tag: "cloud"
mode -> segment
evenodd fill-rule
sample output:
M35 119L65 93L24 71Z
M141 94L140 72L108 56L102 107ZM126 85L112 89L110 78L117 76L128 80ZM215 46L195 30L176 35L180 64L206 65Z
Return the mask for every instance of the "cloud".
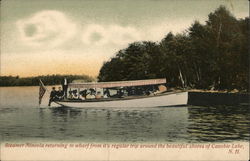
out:
M137 29L132 27L124 27L116 25L111 25L109 29L110 41L115 44L125 44L140 40L141 39L141 35Z
M145 31L144 37L143 35L144 40L156 41L160 41L170 32L172 32L174 34L181 33L185 31L193 22L193 19L177 20L171 20L171 24L169 19L168 21L167 19L162 22L143 29Z
M88 45L92 44L95 45L102 45L108 43L109 39L107 30L103 27L100 25L95 24L91 24L87 26L83 32L82 39L83 43Z
M26 45L37 46L44 46L53 47L57 46L61 44L70 38L75 34L76 30L76 25L69 20L62 12L51 10L46 10L34 14L34 15L28 18L17 21L17 26L20 36L21 41Z
M105 45L109 44L122 45L130 43L141 39L140 33L139 33L137 29L129 26L130 27L125 27L117 25L112 25L104 26L97 24L89 24L91 25L87 25L87 26L83 32L82 38L82 42L85 44L90 45L90 44L95 45Z
M82 38L82 42L87 45L93 45L96 50L96 46L101 47L99 46L104 46L113 45L113 48L121 47L125 47L126 46L130 43L132 43L136 41L161 41L168 33L169 32L173 32L174 34L184 32L192 23L192 19L186 19L188 20L176 21L178 20L171 22L173 23L169 23L169 20L164 21L157 24L142 27L124 26L126 27L116 24L104 25L96 24L92 24L86 25L86 26L83 30Z
M19 45L20 50L33 51L37 52L38 49L43 51L50 50L52 48L66 50L81 50L84 55L87 53L97 54L97 53L108 56L112 55L115 52L127 46L131 43L138 41L159 41L170 31L175 33L179 31L184 29L190 22L184 22L174 21L173 23L169 23L169 21L160 22L157 24L153 24L146 26L133 26L131 25L127 26L123 26L119 24L107 24L87 23L83 20L78 17L71 19L63 13L59 11L53 10L44 10L34 14L29 17L20 20L16 22L17 27L19 35L17 40Z
M124 26L117 24L110 24L106 25L98 24L85 24L84 26L77 21L76 22L72 20L63 13L59 11L53 10L45 10L36 13L29 17L24 19L19 20L16 24L19 32L19 37L22 45L25 45L29 47L33 47L33 49L37 49L37 47L43 47L43 51L54 47L72 46L71 47L85 49L84 45L88 46L89 49L94 50L103 50L103 48L108 46L117 50L120 48L126 47L128 44L137 41L159 41L170 31L174 32L174 33L184 29L189 23L183 22L179 22L167 23L167 20L158 24L140 27L128 26ZM70 40L71 42L66 44L65 42Z

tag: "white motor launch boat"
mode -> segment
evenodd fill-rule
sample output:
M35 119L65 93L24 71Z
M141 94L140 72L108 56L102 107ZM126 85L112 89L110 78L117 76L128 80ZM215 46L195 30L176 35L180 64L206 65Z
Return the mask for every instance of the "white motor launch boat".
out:
M136 107L158 107L173 106L186 105L187 101L188 95L186 91L168 91L165 85L166 83L166 79L150 79L146 80L121 81L111 82L101 82L79 83L68 83L68 94L67 98L59 100L53 100L52 106L58 105L63 106L69 107L84 108L92 108L90 107L98 108L119 107L123 108ZM89 98L89 95L94 96Z

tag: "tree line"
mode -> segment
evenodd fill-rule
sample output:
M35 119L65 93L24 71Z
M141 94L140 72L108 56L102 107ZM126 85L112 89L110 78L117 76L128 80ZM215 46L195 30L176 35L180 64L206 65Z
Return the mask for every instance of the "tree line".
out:
M74 80L80 79L85 81L88 82L95 80L91 77L86 75L47 75L45 76L27 77L20 78L19 76L0 76L0 86L38 86L40 81L38 80L41 79L45 86L46 85L56 85L61 84L65 77L68 81L68 82L72 82Z
M203 25L198 21L194 21L192 25L182 33L175 34L175 35L170 32L159 42L146 41L130 43L128 47L117 52L114 57L104 63L100 70L98 78L99 81L110 81L131 80L157 78L167 78L168 86L173 87L204 89L233 90L231 89L248 90L249 76L248 78L249 60L248 52L249 32L249 17L242 19L237 19L223 6L220 7L208 15L208 19Z

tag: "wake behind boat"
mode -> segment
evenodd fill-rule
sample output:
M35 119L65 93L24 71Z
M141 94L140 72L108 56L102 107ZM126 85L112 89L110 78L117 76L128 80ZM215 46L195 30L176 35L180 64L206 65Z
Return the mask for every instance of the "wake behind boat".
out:
M168 91L166 87L166 79L149 79L147 80L119 81L113 82L99 82L81 83L77 82L69 83L67 90L66 95L63 99L59 99L53 100L52 106L56 105L81 108L90 107L100 108L103 107L122 107L126 108L131 107L157 107L172 106L187 105L187 92L179 90L180 91Z

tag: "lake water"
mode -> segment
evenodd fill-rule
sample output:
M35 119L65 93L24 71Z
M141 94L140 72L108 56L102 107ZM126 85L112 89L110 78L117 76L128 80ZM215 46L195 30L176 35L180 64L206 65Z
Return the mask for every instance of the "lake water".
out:
M68 141L72 142L76 141L93 142L196 142L247 141L249 138L249 116L250 112L248 107L199 107L195 106L175 107L130 108L129 109L115 108L101 108L96 109L86 108L81 109L73 108L39 108L38 103L38 87L0 87L0 125L1 141L23 141L27 140L42 141Z

